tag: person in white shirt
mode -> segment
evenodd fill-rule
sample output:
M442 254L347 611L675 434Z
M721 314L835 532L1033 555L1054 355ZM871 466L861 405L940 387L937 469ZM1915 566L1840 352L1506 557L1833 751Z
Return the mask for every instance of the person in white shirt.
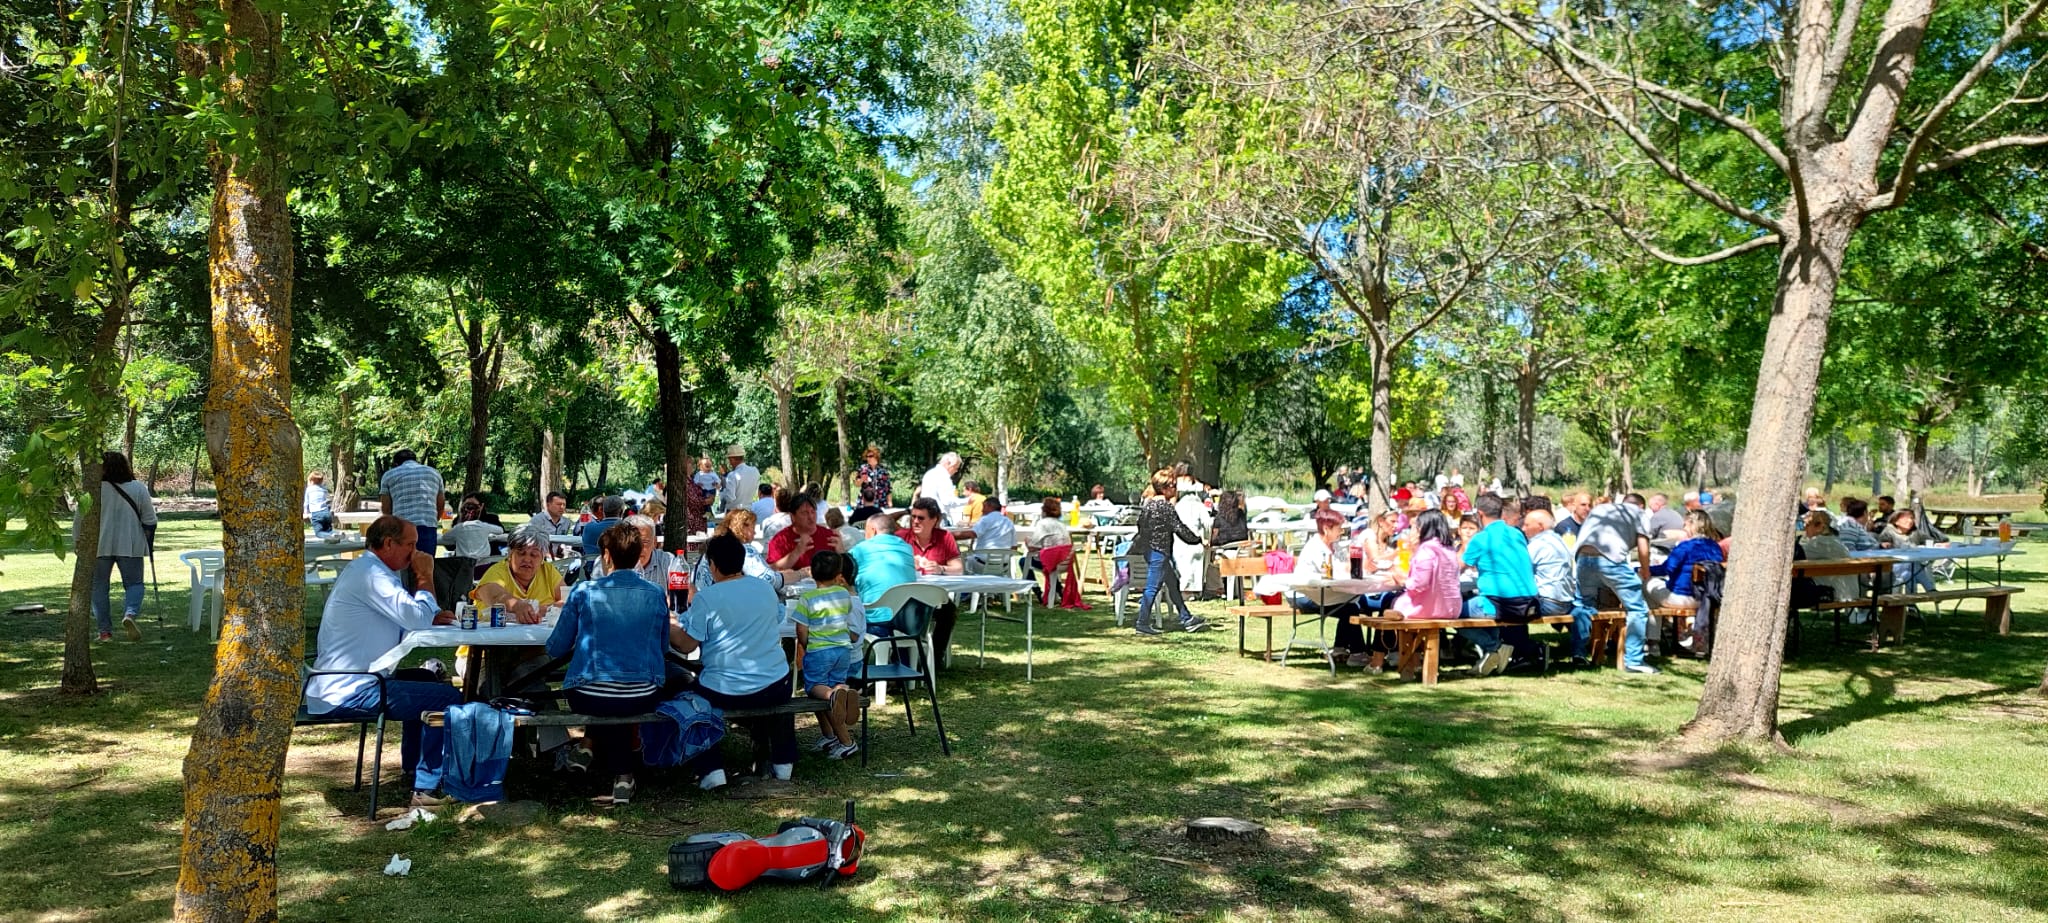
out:
M1554 519L1550 510L1537 508L1523 514L1521 529L1527 540L1538 589L1539 610L1542 615L1570 614L1576 599L1575 564L1571 550L1554 530Z
M1180 587L1184 594L1198 594L1203 591L1206 581L1206 569L1203 565L1204 545L1200 543L1188 543L1176 536L1173 551L1180 580ZM1174 507L1177 517L1198 536L1208 536L1213 522L1209 509L1198 492L1180 493ZM1198 490L1201 485L1196 482Z
M319 630L313 670L361 674L315 676L305 684L306 708L311 714L381 714L403 722L401 754L403 768L415 774L413 802L416 807L446 802L436 796L443 758L442 729L424 726L421 712L444 710L462 701L462 691L422 669L391 672L381 686L368 671L371 665L398 646L405 633L453 623L454 614L441 610L430 589L407 592L400 571L410 570L415 586L432 588L434 572L433 558L417 552L417 530L410 522L393 515L383 515L366 529L367 554L351 562L340 574L327 597Z
M761 504L756 504L755 509L759 523L759 541L764 549L774 538L776 534L791 526L796 506L800 498L791 487L782 487L767 499L769 512L766 516L761 516Z
M324 473L317 471L308 474L308 483L304 491L301 511L316 535L334 531L336 521L332 510L330 493L324 485Z
M957 523L962 521L964 502L959 496L952 477L960 471L963 463L960 455L955 452L946 452L922 477L918 491L918 496L932 499L937 502L948 523Z
M760 474L758 470L744 461L744 450L736 443L727 448L728 469L720 495L722 512L745 508L754 501L749 498L756 496L760 483Z
M983 500L981 517L973 525L975 539L974 550L968 553L969 558L975 557L974 551L1002 549L1007 550L1015 548L1017 544L1016 525L1002 510L1000 501L993 496Z
M775 515L778 509L775 488L768 484L758 484L757 489L757 498L747 507L754 513L757 524L765 524L766 520Z
M465 500L458 515L458 521L440 536L440 546L452 548L454 557L478 560L490 557L493 551L492 542L505 537L506 531L499 525L481 520L483 509L480 501L474 498Z
M1072 539L1069 527L1060 519L1061 503L1058 497L1046 497L1042 503L1041 515L1031 528L1031 533L1026 542L1028 552L1023 559L1023 572L1028 579L1035 570L1044 565L1040 556L1046 549L1067 546L1071 552Z

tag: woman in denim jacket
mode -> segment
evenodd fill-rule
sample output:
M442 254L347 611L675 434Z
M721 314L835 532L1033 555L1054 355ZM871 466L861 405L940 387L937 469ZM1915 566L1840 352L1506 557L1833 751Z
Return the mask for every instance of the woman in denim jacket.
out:
M650 713L668 696L665 659L670 618L664 591L634 572L641 555L643 538L638 529L612 528L600 536L600 549L613 569L605 576L579 584L572 590L546 645L549 655L558 658L574 651L563 687L568 705L576 713L603 718ZM597 759L614 773L613 804L629 803L635 788L638 763L631 750L631 725L602 725L589 727L587 737Z

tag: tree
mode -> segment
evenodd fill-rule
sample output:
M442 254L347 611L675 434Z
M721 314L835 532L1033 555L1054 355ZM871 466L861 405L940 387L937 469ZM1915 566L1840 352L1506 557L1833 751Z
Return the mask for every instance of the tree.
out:
M98 539L100 461L120 410L121 334L132 318L132 289L170 261L134 228L160 207L173 207L192 162L177 155L179 129L166 119L149 117L170 98L170 46L159 30L138 26L135 3L35 9L11 7L0 14L0 34L27 59L8 63L0 94L0 220L0 323L8 330L0 347L21 357L49 400L34 402L26 436L8 455L9 470L20 474L0 482L0 526L19 516L27 525L18 542L61 552L65 544L56 520L73 494L73 573L60 689L71 695L98 691L89 649L93 633L90 596Z
M991 135L1003 154L983 187L985 233L1011 272L1034 289L1060 331L1077 346L1076 367L1085 386L1102 388L1135 435L1150 467L1185 458L1204 481L1219 480L1221 460L1213 429L1236 420L1256 382L1224 374L1235 356L1269 353L1277 330L1273 313L1296 266L1258 247L1229 243L1169 217L1118 166L1133 149L1172 145L1177 137L1171 121L1143 115L1163 91L1139 65L1158 25L1179 11L1181 2L1114 4L1068 0L1032 0L1011 6L1021 24L1028 73L984 82L983 102L996 118Z
M1768 248L1778 252L1779 273L1742 465L1734 556L1748 563L1731 574L1721 615L1721 637L1689 736L1700 741L1777 741L1778 688L1794 535L1779 522L1780 503L1798 493L1831 314L1849 246L1868 217L1906 205L1917 181L1983 156L2048 143L2020 122L2033 110L2025 86L2042 44L2026 32L2048 1L2035 0L2016 10L1975 2L1936 16L1934 0L1895 0L1867 11L1861 0L1809 0L1778 6L1729 5L1728 15L1751 25L1730 31L1719 7L1621 8L1614 17L1582 17L1572 5L1507 10L1488 0L1469 0L1478 13L1548 61L1551 70L1530 77L1539 97L1608 121L1665 176L1728 218L1727 245L1703 257L1677 257L1638 233L1645 247L1675 262L1698 263ZM1690 134L1718 134L1742 141L1749 162L1781 183L1768 198L1733 196L1702 175ZM1690 54L1721 59L1711 68L1669 66ZM1644 58L1633 51L1645 35L1671 50ZM1914 79L1922 64L1935 68L1934 79ZM1850 66L1859 53L1869 56L1859 73ZM1928 46L1943 51L1921 60Z
M684 376L699 370L715 376L759 365L774 321L773 275L785 257L801 259L850 221L886 222L890 203L871 164L923 87L918 48L950 40L958 21L936 3L867 4L841 0L788 4L763 0L729 0L680 6L564 3L553 0L506 0L488 11L492 28L504 38L503 64L523 96L510 127L530 139L534 157L558 176L589 186L608 222L600 237L624 285L606 302L653 346L670 509L683 508L695 387ZM665 544L679 550L687 533L685 517L671 517ZM469 22L479 14L475 7L450 4L445 16Z
M1563 141L1572 136L1577 114L1564 110L1529 118L1506 88L1518 75L1513 54L1485 53L1430 24L1431 4L1255 6L1218 2L1200 4L1176 24L1171 37L1147 63L1160 69L1159 84L1170 89L1157 111L1175 115L1182 128L1131 168L1129 182L1178 217L1229 239L1288 254L1331 287L1335 310L1322 324L1325 339L1361 342L1371 374L1371 464L1375 483L1387 485L1396 473L1393 400L1399 357L1446 317L1484 296L1495 273L1550 254L1557 241L1575 232L1579 210L1564 188L1580 176Z

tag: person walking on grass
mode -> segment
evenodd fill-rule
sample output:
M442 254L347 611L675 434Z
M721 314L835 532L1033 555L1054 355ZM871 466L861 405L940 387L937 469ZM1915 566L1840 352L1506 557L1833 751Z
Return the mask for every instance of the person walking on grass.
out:
M1199 546L1202 539L1181 520L1174 507L1177 492L1172 469L1161 469L1152 476L1152 495L1144 501L1139 513L1132 553L1143 555L1148 565L1145 590L1142 595L1134 628L1139 635L1156 635L1164 633L1153 623L1152 612L1155 601L1163 589L1179 615L1181 628L1188 632L1196 632L1208 627L1205 621L1193 615L1181 593L1172 551L1174 538Z
M144 597L143 558L150 553L158 520L148 488L135 478L128 458L120 452L104 452L99 498L99 540L92 587L92 607L100 641L112 641L111 580L114 570L119 569L124 588L122 629L130 641L141 641L141 634L136 622Z

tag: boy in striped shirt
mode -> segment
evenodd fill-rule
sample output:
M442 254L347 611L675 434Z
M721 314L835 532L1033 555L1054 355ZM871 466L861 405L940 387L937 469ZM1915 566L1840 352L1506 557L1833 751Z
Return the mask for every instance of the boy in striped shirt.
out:
M859 697L846 684L852 660L858 653L858 637L851 626L865 624L865 615L859 598L852 594L845 579L845 558L836 551L821 550L812 557L811 574L818 587L802 594L794 609L798 645L803 646L802 675L809 696L830 701L831 707L818 715L822 732L818 747L832 760L843 759L858 752L858 746L852 739L850 727L858 719Z

